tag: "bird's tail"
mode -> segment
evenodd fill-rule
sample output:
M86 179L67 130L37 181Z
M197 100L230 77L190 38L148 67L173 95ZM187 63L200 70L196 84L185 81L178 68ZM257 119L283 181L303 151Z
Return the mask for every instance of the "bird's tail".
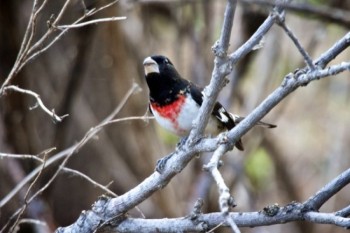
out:
M275 128L278 126L273 124L272 124L261 121L259 121L255 124L258 126L260 126L268 128ZM245 117L241 117L233 114L231 113L230 113L236 124L240 123Z

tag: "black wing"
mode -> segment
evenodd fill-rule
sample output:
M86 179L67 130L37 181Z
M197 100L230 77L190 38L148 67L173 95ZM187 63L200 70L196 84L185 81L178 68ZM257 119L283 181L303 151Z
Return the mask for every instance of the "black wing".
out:
M236 124L230 113L218 102L216 102L213 109L212 115L215 116L222 125L229 130L236 126ZM203 101L203 97L202 90L204 89L199 88L192 83L190 83L190 91L191 95L195 101L199 106L201 106ZM243 144L240 138L235 144L236 148L242 151L244 150Z

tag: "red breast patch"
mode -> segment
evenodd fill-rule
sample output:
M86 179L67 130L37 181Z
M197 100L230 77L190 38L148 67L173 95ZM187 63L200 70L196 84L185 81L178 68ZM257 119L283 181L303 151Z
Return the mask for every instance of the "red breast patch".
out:
M177 99L171 103L163 106L161 106L155 103L151 103L152 109L153 110L158 112L158 114L165 118L170 120L174 124L175 128L178 128L177 118L181 110L181 108L185 101L185 96L183 95L179 95Z

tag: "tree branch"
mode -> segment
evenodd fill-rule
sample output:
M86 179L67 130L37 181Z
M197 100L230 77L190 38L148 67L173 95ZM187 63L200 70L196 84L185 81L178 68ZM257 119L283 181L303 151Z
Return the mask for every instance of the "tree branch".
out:
M304 204L308 209L313 210L317 210L328 200L338 192L344 187L350 183L350 168L342 173L336 178L334 179L320 190L313 196L308 199Z
M33 38L34 38L37 21L37 18L43 9L46 5L48 1L46 0L43 1L38 9L38 1L34 0L33 7L24 38L21 45L17 58L9 74L4 82L0 88L0 97L2 96L4 91L5 87L9 85L18 72L19 73L28 62L32 60L47 50L55 43L70 29L76 27L80 27L94 23L115 21L125 19L121 17L114 17L106 18L102 19L79 24L83 20L113 5L119 1L115 0L98 8L94 8L83 15L72 23L70 26L64 25L63 29L57 36L53 37L52 34L56 29L59 22L63 16L72 0L65 0L65 1L56 18L52 17L51 19L47 21L48 29L36 42L32 44ZM54 38L50 40L49 38Z
M330 48L325 52L316 60L315 64L321 68L324 68L328 63L334 59L341 53L350 46L350 32L348 32L344 37L339 40Z
M348 11L337 8L328 7L319 4L317 5L312 5L307 3L293 2L272 1L266 0L240 0L244 3L249 4L255 4L273 6L279 6L294 12L300 12L307 13L308 16L312 15L322 19L325 19L331 22L336 23L345 27L350 28L350 15Z
M116 225L111 224L102 229L100 227L98 232L107 232L111 233L116 232L124 233L122 232L134 233L158 232L160 233L165 232L169 233L184 232L207 232L218 226L230 227L230 222L225 218L228 218L234 222L238 227L252 227L265 226L277 224L281 224L298 221L305 221L322 224L329 224L350 229L350 219L338 216L333 213L322 213L311 211L307 211L303 210L303 205L299 203L292 203L283 207L279 207L276 211L273 216L269 216L266 212L262 211L254 212L230 212L227 217L220 212L215 213L201 214L194 218L176 218L154 219L132 218L127 218ZM57 233L68 232L76 232L77 229L71 225L70 227L57 229ZM95 203L93 208L99 209L103 209L106 202L106 199L99 200ZM78 220L83 221L83 217L91 219L93 213L89 212L84 212Z
M55 123L57 122L61 122L65 117L69 116L68 114L62 115L64 116L59 116L56 114L55 114L54 110L51 111L46 107L38 94L30 90L25 89L12 85L8 86L5 86L4 89L4 93L9 90L24 94L32 96L36 99L36 104L32 107L29 109L31 110L37 107L39 107L46 113L52 117L52 119Z
M350 219L340 216L336 213L320 213L308 208L308 200L303 204L293 202L283 207L279 207L275 205L272 207L266 207L263 211L238 213L230 212L226 217L222 212L218 213L201 214L197 211L195 215L186 218L160 219L150 219L126 218L117 224L110 224L101 230L104 232L155 232L168 232L207 231L219 225L228 227L231 223L226 219L229 218L239 227L254 227L285 223L295 221L307 221L322 224L330 224L346 228L350 228ZM104 197L99 199L94 205L91 211L83 212L76 223L68 227L58 229L56 233L71 232L90 232L91 229L83 228L87 225L82 225L88 218L90 223L98 216L107 209L113 199ZM319 196L331 189L334 184L342 183L343 179L347 176L347 183L350 176L350 168L334 179L313 196ZM99 228L98 224L95 229ZM332 195L336 194L332 191ZM114 207L118 208L118 204Z
M214 68L212 73L212 77L209 85L204 89L203 94L203 102L199 111L199 113L193 123L193 127L189 136L188 141L191 146L203 133L206 125L207 125L210 114L211 113L215 103L220 90L222 89L224 83L224 79L227 74L231 72L232 67L228 66L227 59L227 50L229 46L229 41L231 36L231 32L233 23L234 14L236 6L237 0L228 0L225 11L224 20L219 41L214 45L212 49L214 52L216 57L214 61Z
M124 17L115 17L101 18L93 20L88 21L81 23L66 25L61 25L55 26L57 29L61 30L65 29L78 28L93 24L97 24L99 23L115 21L124 20L127 18L123 16Z
M33 178L38 177L45 168L63 158L63 160L59 167L51 177L47 183L36 192L32 196L26 200L25 205L16 211L11 218L11 219L21 214L23 209L36 197L49 187L49 186L55 179L61 171L65 166L69 159L83 146L100 131L104 127L100 127L98 124L95 128L91 128L79 142L75 145L59 153L48 160L40 166L35 169L25 178L8 194L0 202L0 208L8 202L22 187L33 179ZM131 95L140 90L139 88L135 83L129 90L114 111L99 124L104 125L106 124L116 116L120 111L127 101ZM6 224L1 230L1 232L8 228Z
M316 68L314 64L313 65L312 60L311 58L304 48L303 48L299 42L299 41L293 33L287 26L285 23L285 16L284 14L280 14L276 12L276 20L278 24L286 33L288 35L304 58L304 60L306 64L309 68L311 70L315 70Z

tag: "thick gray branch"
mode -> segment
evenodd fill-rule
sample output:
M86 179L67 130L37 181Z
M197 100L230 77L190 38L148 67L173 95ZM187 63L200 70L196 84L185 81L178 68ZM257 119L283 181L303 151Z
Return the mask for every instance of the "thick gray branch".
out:
M231 32L233 23L234 14L236 6L237 0L228 0L225 11L224 20L220 38L218 42L212 47L216 57L214 63L214 67L210 84L206 87L203 93L204 99L198 115L193 124L193 129L190 134L188 142L189 142L191 146L204 131L206 125L215 103L218 95L223 86L225 76L231 72L231 67L228 66L227 57L227 50L229 46L229 41L231 36Z
M312 210L317 210L328 200L338 192L344 187L350 183L350 168L342 173L335 179L333 180L316 193L315 195L311 197L303 204L307 206L307 208L308 208Z
M130 233L135 232L139 233L158 232L200 232L207 231L219 225L229 227L229 223L226 221L227 216L221 213L209 213L207 214L200 214L195 217L155 219L129 218L121 216L115 219L110 219L110 222L97 231L100 232L126 232ZM243 212L245 213L232 212L228 214L228 218L232 219L238 227L254 227L278 224L282 224L295 221L305 221L322 224L330 224L346 228L350 228L350 219L338 216L333 213L320 213L312 211L305 211L303 205L299 203L292 203L282 207L276 207L275 212L269 212L266 208L262 211L256 212ZM83 213L78 221L83 220L83 218L92 217L91 213ZM76 228L66 228L66 230L62 232L75 232ZM98 209L103 209L104 201L98 201L95 205L103 205ZM58 232L61 232L59 228Z

